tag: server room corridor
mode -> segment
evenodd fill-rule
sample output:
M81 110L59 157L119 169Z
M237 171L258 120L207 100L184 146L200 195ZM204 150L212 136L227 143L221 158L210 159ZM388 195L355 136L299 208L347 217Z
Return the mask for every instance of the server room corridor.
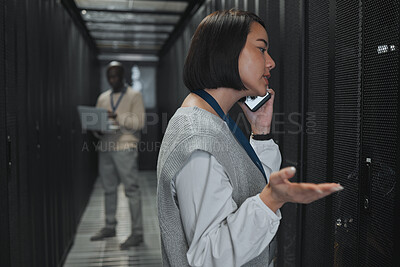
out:
M253 12L264 22L267 35L266 47L256 48L262 55L269 54L274 63L266 83L275 92L270 130L260 141L276 143L281 155L281 169L292 166L297 169L291 183L338 183L345 189L309 204L285 203L280 209L279 227L272 235L269 266L286 267L332 266L336 267L371 266L400 266L400 63L399 50L400 0L59 0L0 0L0 267L164 266L167 252L162 250L163 216L171 211L158 204L162 173L157 167L162 143L172 118L190 92L184 82L185 61L196 29L205 17L215 11L235 9ZM234 99L229 115L249 140L256 140L244 112ZM238 66L232 67L239 82L239 57L244 49L236 51ZM224 174L238 193L242 188L230 180L230 172L224 169ZM239 195L232 194L232 203L240 207ZM190 58L203 63L204 55L200 53ZM131 128L120 128L120 121L127 122ZM224 225L230 216L225 216L218 226ZM183 229L184 220L180 217L178 228ZM219 55L218 60L233 62ZM237 32L228 38L241 36ZM232 232L232 244L237 236ZM176 189L171 181L171 192Z
M77 230L74 243L68 255L64 266L155 266L161 266L161 253L159 232L157 220L157 211L155 203L156 195L156 175L154 171L141 171L139 175L142 198L144 225L144 244L129 250L121 250L120 245L130 233L130 222L128 208L128 203L122 189L122 186L119 187L118 196L119 209L117 216L118 223L116 237L108 238L104 241L98 242L90 242L90 236L103 226L104 220L104 195L100 182L95 183L94 188Z

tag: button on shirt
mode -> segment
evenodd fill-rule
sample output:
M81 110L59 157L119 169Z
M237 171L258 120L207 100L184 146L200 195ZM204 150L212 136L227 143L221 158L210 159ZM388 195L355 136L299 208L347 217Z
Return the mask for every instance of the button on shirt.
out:
M238 208L232 197L233 190L223 166L208 152L198 150L193 152L188 161L172 181L171 188L180 210L183 227L189 248L187 255L188 262L192 266L240 266L258 256L269 244L278 230L281 214L279 210L275 213L263 203L258 194L249 198ZM271 173L279 170L281 163L281 155L278 147L273 140L261 141L250 139L250 143L261 161L268 179Z

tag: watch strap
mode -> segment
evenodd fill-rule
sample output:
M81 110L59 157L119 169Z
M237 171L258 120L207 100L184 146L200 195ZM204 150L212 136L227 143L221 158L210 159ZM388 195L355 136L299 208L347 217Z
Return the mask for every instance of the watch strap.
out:
M257 140L268 140L273 139L273 135L270 133L266 134L256 135L252 133L251 135L252 139Z

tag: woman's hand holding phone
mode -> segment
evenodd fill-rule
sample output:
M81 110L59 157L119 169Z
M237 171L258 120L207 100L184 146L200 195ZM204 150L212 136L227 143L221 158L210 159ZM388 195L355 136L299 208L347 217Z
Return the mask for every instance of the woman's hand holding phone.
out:
M268 89L268 91L271 95L271 98L255 112L251 111L244 103L238 102L244 113L251 126L252 132L257 135L270 133L271 126L273 113L273 105L274 101L275 93L273 89Z

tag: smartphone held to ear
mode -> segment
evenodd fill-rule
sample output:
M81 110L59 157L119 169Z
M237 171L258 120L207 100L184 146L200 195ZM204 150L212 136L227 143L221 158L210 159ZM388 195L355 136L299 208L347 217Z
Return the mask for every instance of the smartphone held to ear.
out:
M249 96L247 97L246 98L245 102L244 102L249 109L253 112L257 111L257 110L271 98L271 95L268 91L265 96L261 97L260 96L254 97Z

